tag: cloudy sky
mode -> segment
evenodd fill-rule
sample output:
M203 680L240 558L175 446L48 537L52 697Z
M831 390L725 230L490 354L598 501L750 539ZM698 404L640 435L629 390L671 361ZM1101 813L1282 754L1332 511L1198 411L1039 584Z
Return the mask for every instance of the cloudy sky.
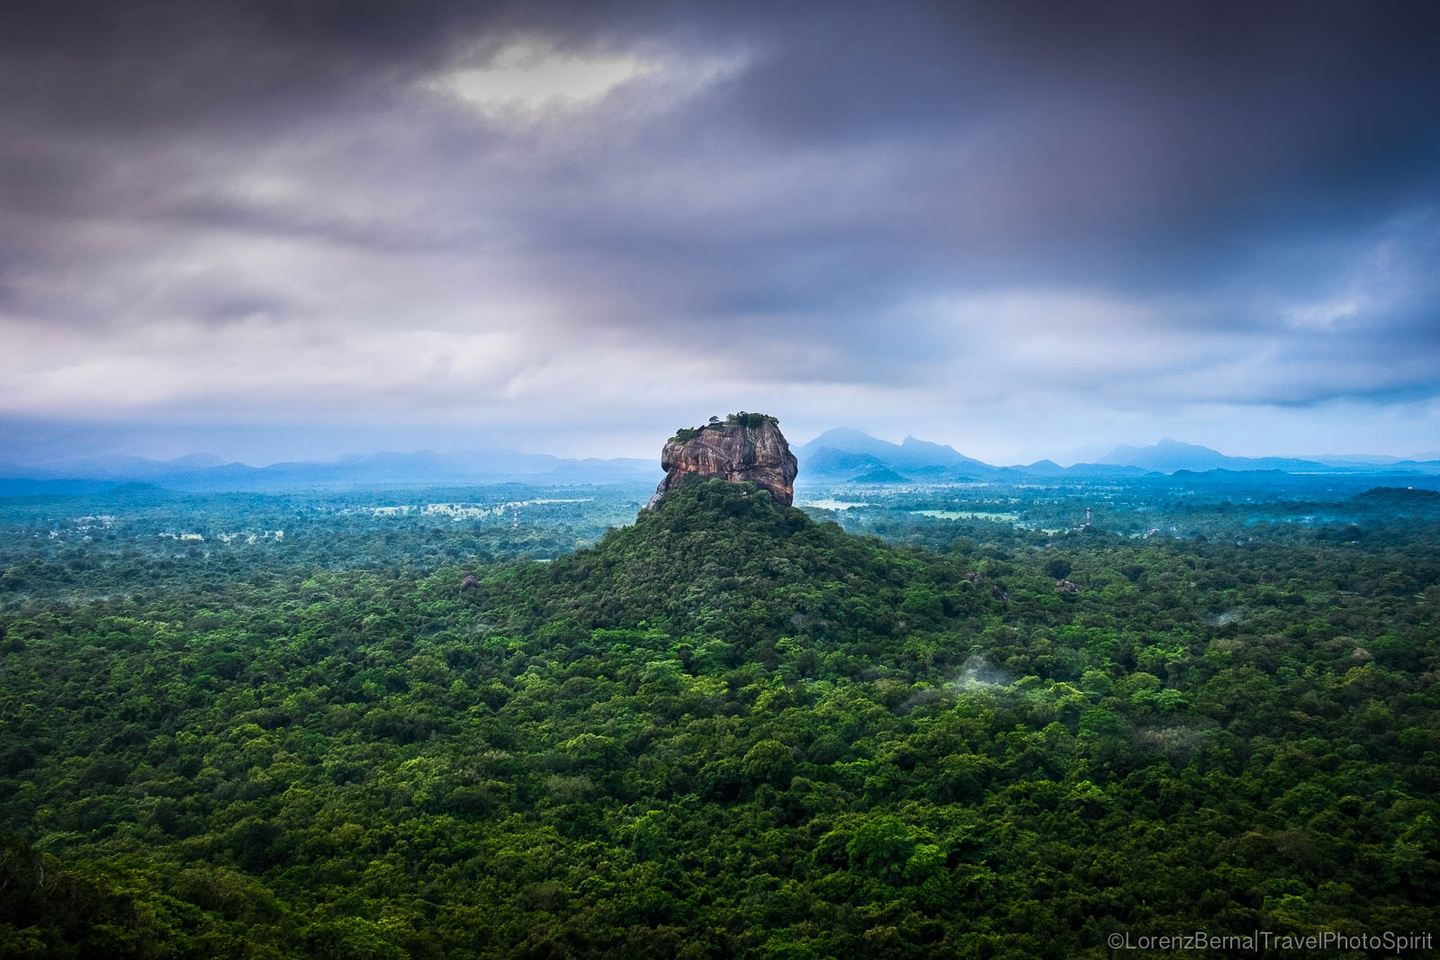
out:
M775 412L795 441L840 423L896 439L910 432L1000 462L1172 435L1241 454L1435 451L1440 435L1440 5L1379 3L513 3L443 0L21 0L7 4L0 51L0 439L14 458L110 452L174 455L203 450L257 462L382 449L506 447L588 455L652 455L673 427L738 408Z

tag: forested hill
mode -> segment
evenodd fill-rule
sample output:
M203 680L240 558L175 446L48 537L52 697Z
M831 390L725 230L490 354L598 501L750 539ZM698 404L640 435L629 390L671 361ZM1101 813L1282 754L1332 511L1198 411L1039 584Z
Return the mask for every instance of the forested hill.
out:
M894 649L904 623L896 614L909 589L924 590L931 577L946 575L918 553L904 553L876 540L848 535L832 524L818 524L798 509L777 505L768 492L750 485L691 479L651 512L642 513L634 525L609 532L596 547L544 564L504 568L476 597L493 596L494 613L523 634L539 629L568 643L585 643L595 628L650 628L695 645L716 641L734 663L766 655L782 637L835 652L848 642L865 643L865 652L878 655ZM961 575L952 563L948 572L952 581Z
M1122 539L1091 528L1031 542L958 538L936 553L850 536L744 485L688 482L635 524L556 561L446 568L417 582L397 572L300 570L22 608L7 615L0 638L0 870L0 955L41 957L724 958L1105 956L1108 934L1426 930L1440 901L1440 568L1433 517L1355 534L1219 541Z

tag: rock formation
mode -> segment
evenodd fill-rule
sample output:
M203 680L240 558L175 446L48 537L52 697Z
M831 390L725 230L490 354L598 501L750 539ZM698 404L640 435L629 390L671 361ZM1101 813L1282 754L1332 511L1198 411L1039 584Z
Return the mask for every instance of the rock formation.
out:
M789 507L793 501L793 484L798 471L797 462L775 419L766 415L741 412L721 420L714 418L707 424L698 428L680 430L662 449L661 466L667 472L646 509L653 509L663 498L693 474L703 478L716 477L735 482L750 481L769 491L778 503Z

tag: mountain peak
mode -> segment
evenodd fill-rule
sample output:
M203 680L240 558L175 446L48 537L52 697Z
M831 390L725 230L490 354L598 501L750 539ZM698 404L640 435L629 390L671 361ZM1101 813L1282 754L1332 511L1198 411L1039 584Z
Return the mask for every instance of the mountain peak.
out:
M1151 449L1162 450L1179 450L1197 452L1203 452L1220 456L1224 456L1218 451L1203 445L1179 441L1170 437L1163 437Z
M1286 457L1239 457L1227 455L1206 446L1180 441L1167 437L1154 444L1142 447L1119 445L1099 461L1104 464L1130 466L1168 473L1184 470L1199 472L1222 469L1235 470L1295 470L1307 472L1326 469L1324 465L1318 462Z
M958 477L957 471L965 471L967 475L973 471L991 469L982 463L960 453L950 446L907 435L900 444L879 439L852 428L837 427L829 429L798 449L810 470L833 475L849 474L855 482L863 482L862 478L887 475L874 472L882 467L897 476L925 476L932 481L941 477Z
M802 446L802 450L817 450L825 447L852 453L867 453L875 456L878 452L892 451L898 448L896 444L882 440L857 429L842 426L829 428Z

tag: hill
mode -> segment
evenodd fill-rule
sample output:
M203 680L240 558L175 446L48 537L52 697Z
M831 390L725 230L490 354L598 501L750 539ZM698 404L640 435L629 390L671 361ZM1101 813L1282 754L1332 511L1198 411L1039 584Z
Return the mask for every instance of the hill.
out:
M881 440L859 431L848 428L832 428L795 450L806 475L828 479L864 483L907 482L910 477L937 482L950 482L973 479L977 475L995 473L995 468L960 453L951 447L908 436L899 444ZM898 480L872 479L885 477L887 472L899 476Z
M850 482L858 484L870 484L883 485L912 483L911 478L907 477L884 465L880 465L851 478Z
M1331 472L1336 468L1317 461L1277 457L1250 458L1228 456L1210 448L1166 438L1153 445L1145 447L1117 446L1100 461L1105 464L1134 467L1168 473L1184 470L1199 472L1215 470L1275 470L1291 472Z

